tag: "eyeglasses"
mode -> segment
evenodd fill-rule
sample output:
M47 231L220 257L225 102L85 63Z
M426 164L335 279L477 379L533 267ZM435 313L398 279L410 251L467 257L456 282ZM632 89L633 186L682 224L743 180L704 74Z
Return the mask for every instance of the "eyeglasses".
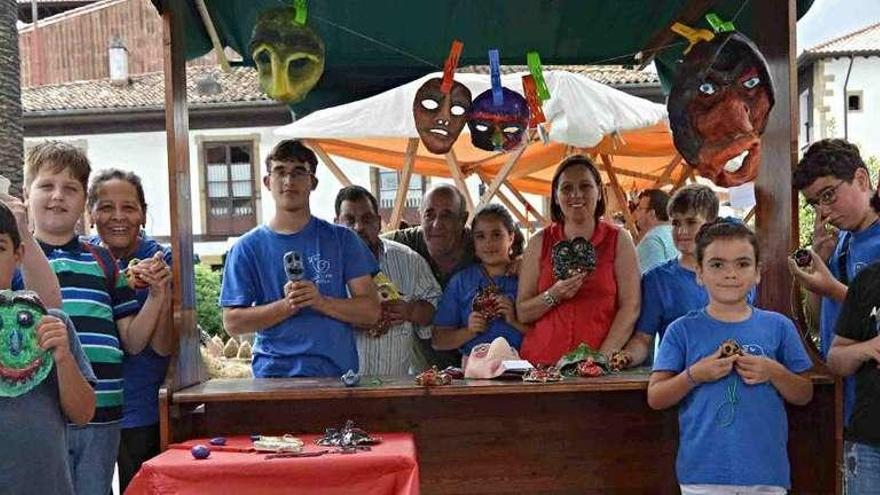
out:
M306 169L297 167L289 170L289 171L280 168L274 169L269 174L274 178L278 180L283 180L286 176L292 180L304 178L314 176L313 172Z
M806 199L806 203L811 207L816 208L820 205L825 206L829 206L835 203L837 198L837 189L847 181L842 180L835 185L824 189L823 189L816 198L810 199Z

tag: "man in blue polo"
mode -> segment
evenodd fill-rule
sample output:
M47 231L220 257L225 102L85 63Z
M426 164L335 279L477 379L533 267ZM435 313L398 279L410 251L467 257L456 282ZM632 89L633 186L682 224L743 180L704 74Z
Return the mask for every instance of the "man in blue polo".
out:
M358 358L353 325L371 325L379 320L381 308L372 276L379 271L375 259L367 247L353 231L311 216L309 199L318 182L315 176L317 158L312 151L295 139L278 143L266 160L267 172L262 183L271 192L275 205L275 212L269 223L252 229L234 244L227 257L220 297L224 327L232 335L256 332L252 367L256 377L324 376L340 376L350 369L358 371ZM302 262L303 273L299 280L289 281L284 268L284 254L292 251L298 253Z

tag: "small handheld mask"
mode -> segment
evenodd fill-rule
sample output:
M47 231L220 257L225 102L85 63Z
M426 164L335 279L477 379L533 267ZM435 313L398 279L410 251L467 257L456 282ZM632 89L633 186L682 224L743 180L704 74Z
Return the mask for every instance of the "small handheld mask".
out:
M303 279L304 275L304 266L301 254L295 251L290 251L285 253L283 258L285 271L288 280L295 282Z
M577 237L569 241L565 240L558 242L554 245L551 256L554 274L557 280L564 280L579 274L584 273L588 274L593 272L597 263L597 256L594 247L591 242L581 237Z
M54 362L50 352L40 348L36 330L41 317L46 314L46 310L35 293L26 291L0 291L0 397L15 397L25 394L41 383L48 375Z

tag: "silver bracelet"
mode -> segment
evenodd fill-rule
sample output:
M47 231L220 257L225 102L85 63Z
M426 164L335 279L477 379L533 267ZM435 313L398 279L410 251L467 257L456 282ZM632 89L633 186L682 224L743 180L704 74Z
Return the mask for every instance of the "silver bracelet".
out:
M544 304L549 308L552 308L559 304L559 299L555 296L548 290L543 292L542 296Z

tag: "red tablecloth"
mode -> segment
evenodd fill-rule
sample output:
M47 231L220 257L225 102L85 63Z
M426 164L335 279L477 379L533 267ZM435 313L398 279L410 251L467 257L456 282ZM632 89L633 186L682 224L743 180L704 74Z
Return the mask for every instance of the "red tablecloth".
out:
M380 444L372 446L372 450L353 454L328 454L318 457L267 459L265 453L230 451L237 448L246 449L253 445L249 437L231 437L227 439L227 451L212 450L209 459L195 460L186 446L209 443L205 438L185 442L181 448L171 448L145 463L129 485L125 495L152 494L249 494L312 493L325 495L342 494L384 495L388 494L415 495L419 494L419 477L415 443L412 435L407 433L376 434L383 439ZM326 449L314 445L316 435L301 435L306 452Z

